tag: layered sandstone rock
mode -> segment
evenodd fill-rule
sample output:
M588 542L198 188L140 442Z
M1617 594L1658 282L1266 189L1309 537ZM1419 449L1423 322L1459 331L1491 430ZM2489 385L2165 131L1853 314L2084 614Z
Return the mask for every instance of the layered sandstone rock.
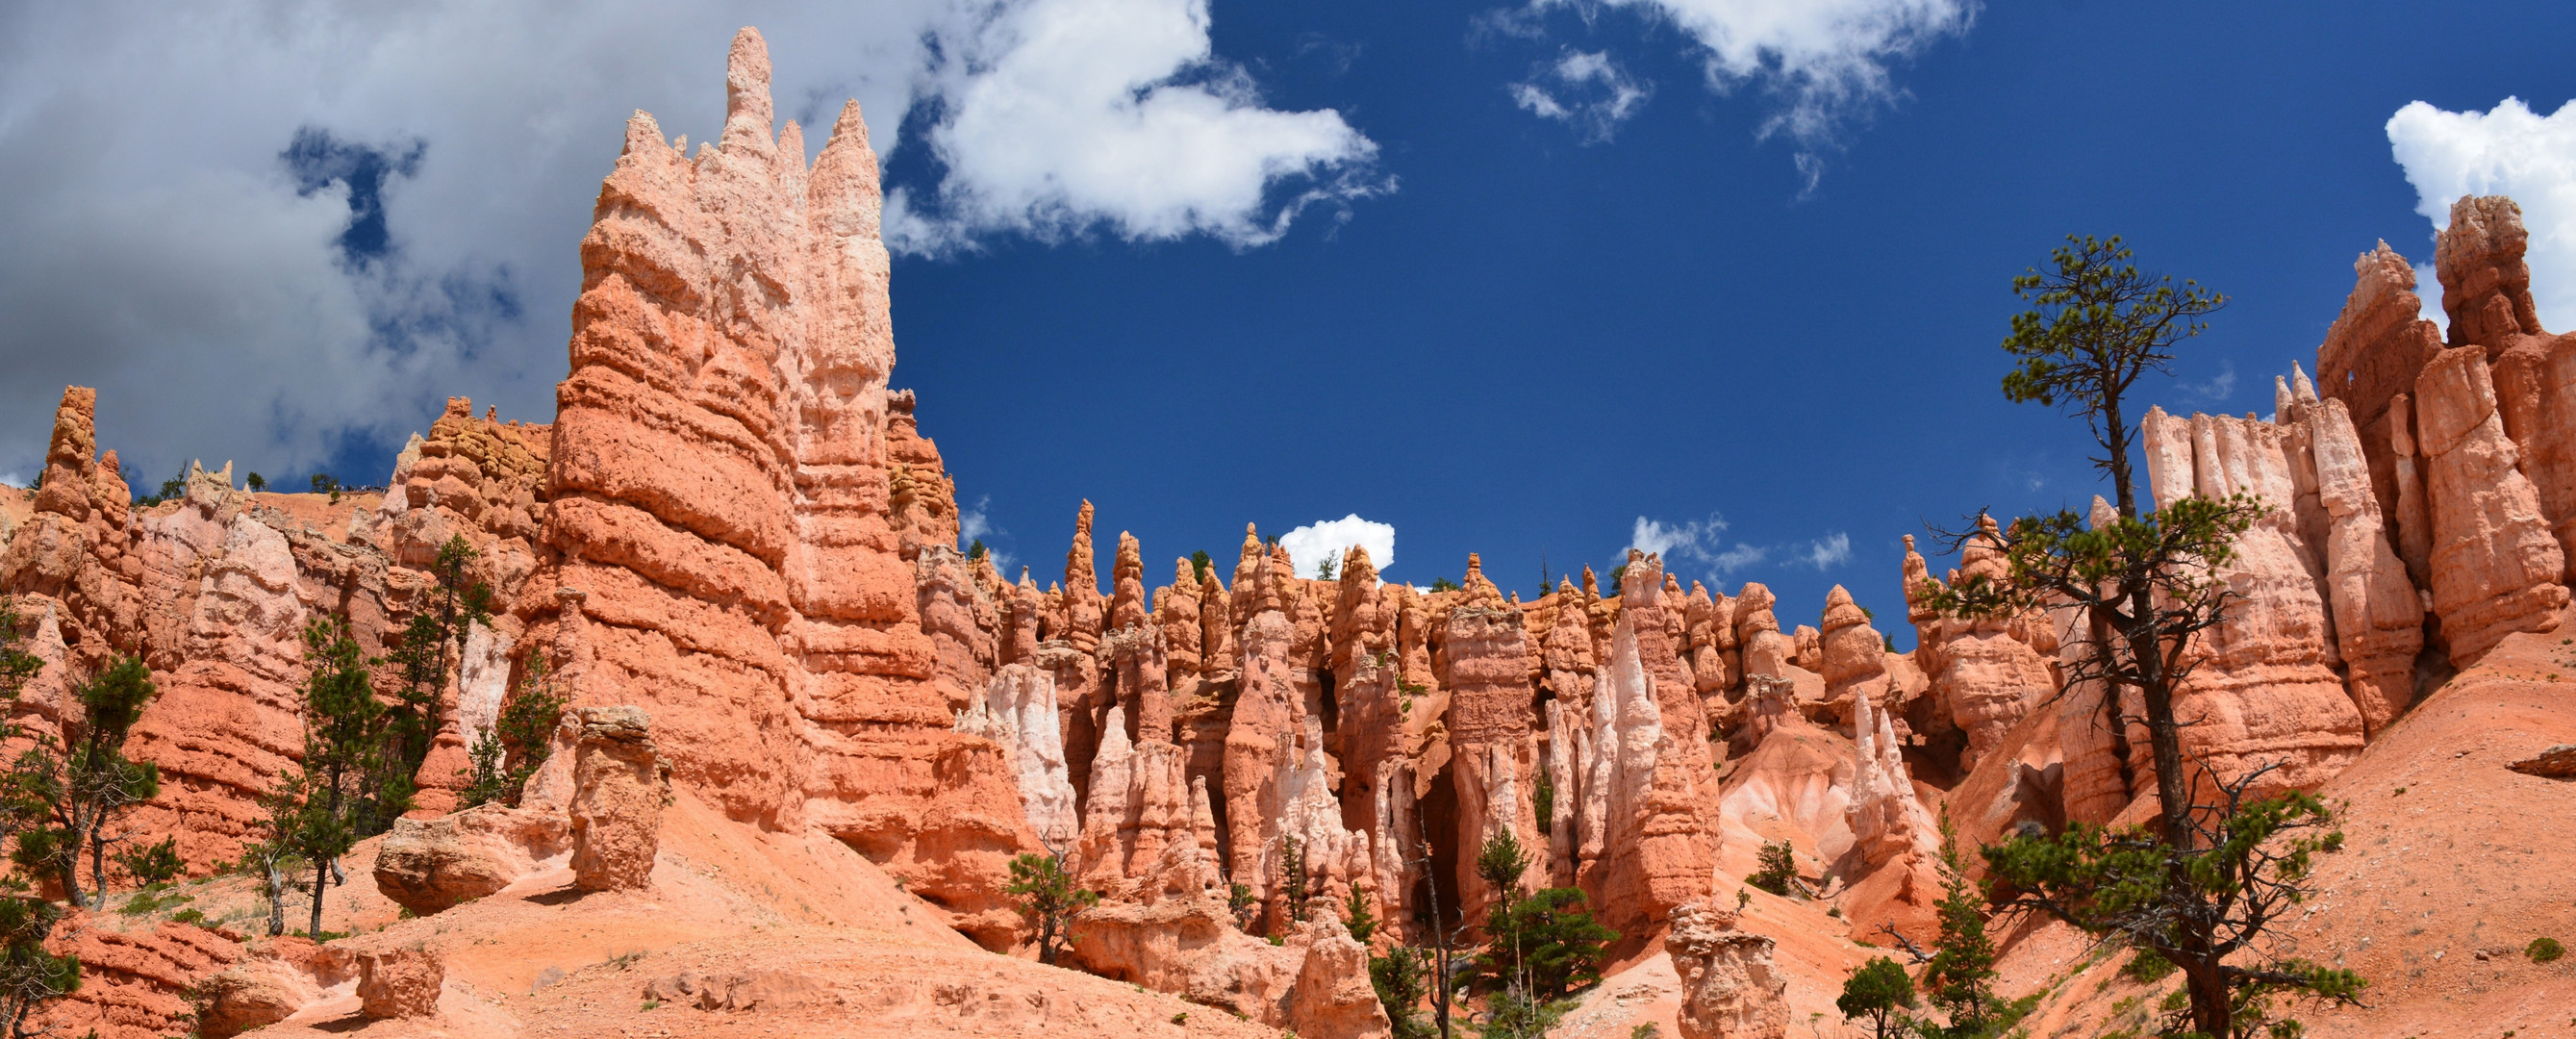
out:
M406 818L397 821L379 849L373 873L377 888L391 899L423 916L469 900L484 897L540 870L540 865L568 849L569 818L549 812L485 804L436 819Z
M438 1014L437 1002L444 982L444 964L437 954L417 949L397 948L357 953L358 982L356 988L365 1016L372 1019L431 1018Z
M2453 344L2482 348L2491 367L2497 412L2507 436L2518 446L2520 471L2529 480L2564 558L2576 559L2576 335L2551 335L2540 326L2530 288L2531 275L2524 261L2529 241L2517 204L2501 196L2463 196L2453 204L2449 224L2437 240L2436 269L2444 288L2443 306L2450 317Z
M2415 399L2418 448L2425 459L2432 534L2430 565L2432 603L2454 664L2473 662L2510 632L2554 630L2570 594L2563 583L2564 553L2540 510L2537 493L2519 469L2520 452L2504 431L2483 352L2456 348L2439 354L2420 376Z
M1888 693L1886 640L1848 593L1839 583L1828 592L1822 622L1820 672L1826 683L1826 708L1840 714L1850 714L1859 700L1875 697L1883 699Z
M1389 1035L1389 1023L1367 982L1367 950L1328 912L1284 929L1276 945L1234 929L1221 898L1202 896L1162 900L1150 906L1123 902L1104 903L1077 916L1068 928L1073 957L1089 971L1226 1011L1303 1036L1368 1038Z
M2214 574L2233 594L2220 624L2201 633L2193 646L2200 660L2174 702L2176 716L2196 720L2182 732L2186 757L2230 779L2265 763L2279 766L2265 780L2268 787L2312 788L2342 769L2364 742L2362 717L2336 669L2342 661L2320 582L2327 574L2314 445L2316 421L2298 408L2274 421L2198 414L2187 420L2152 410L2141 425L2155 500L2162 509L2193 493L2213 500L2246 494L2265 510L2235 544L2235 555ZM2138 793L2152 788L2152 775L2141 759L2131 770Z
M650 717L635 707L580 708L581 733L575 760L575 791L570 807L572 845L571 865L578 888L595 891L639 889L650 887L667 790L657 749L649 731Z
M2392 522L2392 544L2405 545L2408 537L2420 537L2429 546L2428 519L2417 502L2414 511L2401 507L2401 482L2412 479L2413 450L2392 449L2392 440L2411 437L2406 401L2425 365L2443 349L2439 327L2421 318L2422 304L2414 289L2416 274L2409 262L2380 241L2374 251L2361 254L2355 261L2356 284L2316 353L2318 390L2324 397L2342 401L2361 440L2366 461L2369 488L2378 500L2378 511ZM2427 560L2422 554L2404 554L2416 584L2425 583Z
M1526 625L1521 610L1466 605L1450 612L1444 635L1450 697L1447 726L1459 816L1459 869L1457 880L1460 902L1469 919L1476 919L1498 894L1475 870L1475 851L1506 832L1526 850L1546 847L1539 835L1531 794L1538 776L1532 733L1531 695L1526 675Z
M321 997L321 991L306 974L272 958L258 957L209 975L198 987L201 1002L197 1012L197 1034L205 1039L224 1039L280 1022Z
M1032 664L1016 663L1001 667L987 686L985 697L958 717L957 731L993 739L1013 763L1021 801L1029 826L1046 845L1060 849L1069 845L1079 830L1074 791L1064 758L1058 707L1052 675Z
M1582 887L1606 924L1624 933L1642 933L1662 921L1674 907L1707 895L1713 878L1717 814L1707 744L1701 729L1674 726L1668 709L1676 698L1664 696L1644 663L1635 611L1624 611L1614 627L1609 664L1598 680L1581 815L1577 818ZM1697 704L1685 685L1678 698Z
M2055 678L2041 652L2028 641L2029 623L1994 617L1966 618L1941 615L1928 604L1939 587L1908 537L1905 593L1927 661L1932 693L1940 698L1948 724L1965 734L1967 746L1960 755L1960 772L1967 772L2000 742L2005 732L2034 706L2055 691ZM1977 575L1994 582L2006 577L1999 528L1990 516L1980 515L1976 530L1962 548L1960 569L1951 575L1952 582Z
M2422 604L2388 537L2359 436L2341 400L2317 402L2310 425L2320 504L2331 520L2324 549L2331 610L2338 649L2346 666L2346 687L2362 716L2366 735L2374 735L2412 703L2415 659L2422 647Z
M1736 930L1733 915L1696 903L1677 908L1663 944L1681 981L1683 1001L1676 1019L1683 1039L1786 1039L1790 1014L1784 996L1787 982L1773 963L1773 939Z
M1392 1035L1392 1024L1372 986L1369 969L1369 948L1356 940L1330 912L1321 913L1299 927L1298 936L1307 943L1307 952L1287 1002L1287 1025L1296 1035L1353 1039L1381 1039Z
M577 704L632 703L653 713L675 779L735 817L781 828L820 827L974 915L1001 909L999 864L1038 845L1009 789L1013 778L995 743L952 728L976 688L965 617L972 585L933 560L931 625L953 640L942 685L943 649L922 618L923 588L904 549L953 537L951 493L887 393L893 354L876 160L855 104L845 107L810 169L801 127L773 131L766 45L745 29L728 59L726 124L720 139L687 156L639 112L582 247L586 288L574 308L570 375L559 387L543 541L551 554L517 600L530 639L560 656L558 673ZM902 509L893 500L897 466L910 480Z

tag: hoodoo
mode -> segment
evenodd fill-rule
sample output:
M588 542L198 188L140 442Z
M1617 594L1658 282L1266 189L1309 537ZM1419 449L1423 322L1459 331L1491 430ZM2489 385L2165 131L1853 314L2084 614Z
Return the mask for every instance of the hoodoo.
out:
M402 452L384 488L302 496L248 491L195 464L176 498L140 504L94 433L95 391L66 389L28 518L8 533L0 573L37 662L19 721L58 735L80 725L74 685L130 654L158 683L128 746L161 780L130 825L170 836L205 913L83 917L63 942L98 979L44 1013L115 1039L179 1029L337 1028L348 1019L436 1019L451 1035L690 1034L722 1019L814 1034L919 1027L1000 1033L1394 1035L1384 963L1472 948L1548 897L1611 928L1586 1018L1695 1036L1781 1036L1827 1012L1845 976L1871 956L1933 940L1945 831L1967 850L2017 834L2148 818L2157 787L2133 689L2083 683L2071 610L1968 616L1943 611L1941 590L2007 574L2003 526L1982 517L1945 574L1905 536L1902 568L1799 607L1760 585L1685 588L1660 556L1632 550L1606 590L1589 569L1528 601L1504 593L1469 555L1462 585L1432 592L1385 580L1359 547L1312 579L1249 526L1232 568L1181 560L1158 588L1139 539L1121 531L1101 594L1092 502L1079 503L1060 584L1008 579L960 540L956 485L931 438L938 403L888 388L897 362L877 155L851 102L809 166L803 128L774 122L766 45L745 28L729 54L723 133L692 151L639 111L598 194L553 422L508 422L460 397ZM2545 769L2427 777L2423 728L2489 724L2494 755L2527 760L2575 737L2559 680L2576 528L2576 339L2538 326L2519 210L2507 198L2462 198L2436 250L2450 339L2419 318L2409 262L2380 242L2305 373L2294 361L2270 417L2146 413L2137 425L2155 505L2247 494L2262 513L2211 573L2232 598L2223 622L2195 636L2178 705L2187 759L2260 789L2384 797L2422 786L2454 811L2508 782L2534 826L2570 818ZM454 542L496 607L461 630L406 818L319 891L325 942L267 934L259 863L276 778L303 762L308 622L338 614L375 658L441 603L440 556ZM527 768L503 807L467 779L537 689L564 706L494 760ZM2067 930L2016 930L2007 957L2075 957ZM1917 648L1898 653L1860 601L1902 602ZM2053 1014L2102 1017L2026 969ZM2404 844L2402 817L2352 839Z

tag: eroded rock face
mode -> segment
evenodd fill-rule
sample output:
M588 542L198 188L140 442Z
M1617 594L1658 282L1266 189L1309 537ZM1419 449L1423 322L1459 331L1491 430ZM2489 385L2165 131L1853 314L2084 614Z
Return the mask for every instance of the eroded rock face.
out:
M487 803L443 817L399 819L383 842L374 869L375 884L387 897L421 915L429 915L469 900L487 896L539 871L541 863L567 851L571 822L563 815Z
M1030 827L1051 847L1067 847L1079 831L1073 787L1069 780L1062 745L1062 731L1052 674L1032 664L1016 663L1003 666L988 684L984 699L959 716L957 731L984 736L1003 746L1013 763L1022 804Z
M2238 598L2230 602L2222 623L2202 633L2194 648L2204 655L2175 701L2176 716L2200 720L2184 732L2185 755L2204 762L2222 776L2241 775L2263 762L2283 765L2265 779L2275 787L2311 788L2340 771L2363 745L2363 722L2335 667L2342 662L2320 583L2326 573L2324 512L2318 508L2314 424L2296 402L2275 421L2199 414L2185 421L2152 409L2143 424L2153 492L2160 508L2193 493L2216 500L2239 494L2259 499L2268 511L2237 541L2236 556L2216 574ZM2140 756L2132 762L2134 792L2152 790L2152 773Z
M1353 938L1332 913L1320 913L1299 927L1297 936L1307 944L1307 952L1288 1000L1287 1025L1296 1035L1342 1039L1378 1039L1392 1035L1391 1023L1368 978L1369 949Z
M2436 263L2455 346L2481 348L2490 366L2497 412L2505 432L2519 449L2518 468L2533 486L2539 508L2566 558L2576 558L2576 335L2552 335L2538 324L2525 257L2529 239L2518 205L2502 196L2467 196L2454 201L2449 224L2437 239Z
M2413 450L2392 450L2392 439L2402 434L2411 442L2409 413L2405 405L2424 366L2442 350L2440 327L2421 318L2421 301L2414 290L2417 275L2408 261L2381 241L2375 249L2356 258L2356 284L2316 355L2318 390L2324 397L2343 401L2363 445L2368 479L2382 515L2391 519L2391 544L2406 545L2408 537L2419 537L2429 547L2428 518L2417 501L2412 511L2401 507L2401 483L2413 480ZM2416 585L2428 580L2426 555L2411 552L2404 555Z
M321 997L321 992L308 975L270 958L255 958L208 976L200 987L201 1004L197 1020L197 1034L206 1039L224 1039L280 1022Z
M1033 655L998 630L997 581L943 553L956 534L952 484L886 384L894 359L876 158L855 104L845 106L810 168L801 127L774 128L765 44L744 30L728 58L726 124L720 139L691 157L639 112L604 187L582 252L586 288L574 307L570 376L559 385L542 540L549 554L514 607L532 643L549 647L575 704L631 703L653 713L673 777L733 817L785 829L819 827L951 903L995 902L1009 855L1039 847L1016 801L985 796L1014 779L993 741L955 730L955 713L983 690L986 661Z
M1820 642L1821 663L1820 672L1826 683L1827 708L1848 715L1858 699L1885 695L1887 688L1886 640L1871 624L1869 618L1841 585L1834 586L1828 594L1823 615Z
M1734 929L1734 916L1696 903L1675 909L1664 945L1682 982L1683 1002L1676 1020L1683 1039L1786 1039L1790 1014L1785 999L1786 981L1773 964L1774 939Z
M1068 927L1071 953L1089 971L1220 1008L1276 1026L1284 1023L1284 1000L1303 969L1305 949L1267 943L1236 930L1222 898L1205 897L1162 900L1150 906L1124 902L1105 903L1077 915Z
M437 1003L444 979L444 964L437 954L410 947L357 953L358 976L357 989L365 1016L376 1020L436 1017L438 1012Z
M2427 463L2427 488L2433 536L2430 567L2432 602L2455 665L2472 662L2512 631L2552 631L2570 595L2562 583L2565 556L2540 511L2537 493L2519 469L2520 453L2502 426L2483 352L2456 348L2435 357L2419 378L2416 397L2417 445Z
M1463 606L1450 614L1445 633L1450 697L1448 728L1460 824L1460 848L1477 848L1508 831L1523 849L1543 848L1525 781L1534 789L1537 773L1530 737L1532 721L1526 671L1525 620L1520 610ZM1467 918L1476 919L1498 894L1475 870L1474 853L1461 853L1456 881Z
M2422 604L2386 532L2379 499L2373 492L2362 442L2341 400L2317 402L2310 424L2320 503L2331 523L2325 548L2328 595L2339 652L2346 666L2346 687L2362 717L2366 735L2374 735L2412 704L2414 662L2423 645Z
M661 814L668 796L659 756L649 729L651 718L636 707L580 708L581 732L575 762L575 789L570 808L573 870L577 887L593 891L648 889L658 849Z

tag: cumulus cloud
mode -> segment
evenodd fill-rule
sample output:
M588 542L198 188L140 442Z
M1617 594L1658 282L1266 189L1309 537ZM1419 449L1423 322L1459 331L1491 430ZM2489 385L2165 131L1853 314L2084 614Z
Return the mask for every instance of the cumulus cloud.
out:
M1382 574L1394 564L1395 528L1390 524L1367 520L1353 513L1341 519L1320 521L1295 528L1280 536L1277 542L1289 552L1293 566L1300 576L1314 577L1323 561L1330 559L1337 568L1348 549L1354 546L1366 549L1373 567Z
M1797 148L1793 159L1811 191L1824 170L1824 154L1839 147L1848 130L1904 96L1890 69L1946 38L1967 33L1981 5L1978 0L1529 0L1525 6L1503 12L1487 24L1514 34L1539 35L1550 12L1569 8L1590 25L1603 8L1629 9L1678 29L1692 41L1710 88L1723 94L1749 85L1773 100L1774 107L1759 129L1760 138L1786 135Z
M2488 111L2448 112L2418 100L2399 109L2385 126L2394 157L2419 195L2417 211L2431 220L2436 231L2447 227L2451 204L2465 195L2509 195L2520 205L2530 237L2527 257L2533 275L2532 292L2542 326L2558 330L2576 323L2576 101L2564 103L2552 115L2540 116L2519 99L2509 97ZM2419 286L2432 289L2426 308L2439 321L2438 282L2429 268L2419 268Z
M946 173L933 193L900 192L889 204L888 231L896 247L925 252L946 252L998 231L1055 239L1103 226L1128 239L1164 240L1205 233L1240 247L1275 241L1303 209L1370 195L1389 186L1370 169L1377 147L1333 110L1290 112L1267 109L1246 72L1212 56L1206 0L1038 0L995 7L973 29L949 41L957 50L932 72L941 106L928 140Z
M63 385L98 386L102 445L120 449L137 483L156 482L193 456L297 476L352 445L389 448L436 416L447 394L467 394L513 418L548 420L580 274L577 245L633 110L653 111L665 132L710 141L722 129L725 52L742 16L674 0L358 5L292 0L166 5L107 1L10 7L0 15L0 225L11 229L0 275L0 415L0 468L33 471ZM881 155L917 147L899 131L927 129L938 162L914 198L959 203L932 241L953 245L971 236L1097 224L1136 238L1206 233L1242 246L1275 237L1294 213L1365 179L1369 142L1333 112L1275 112L1261 106L1245 74L1211 57L1206 4L1179 0L818 0L763 9L780 117L802 120L815 150L844 98L859 99Z
M1611 140L1620 124L1633 115L1651 96L1652 85L1633 77L1605 52L1585 52L1568 48L1556 62L1539 64L1530 80L1510 85L1516 104L1540 117L1569 123L1584 144L1602 143Z

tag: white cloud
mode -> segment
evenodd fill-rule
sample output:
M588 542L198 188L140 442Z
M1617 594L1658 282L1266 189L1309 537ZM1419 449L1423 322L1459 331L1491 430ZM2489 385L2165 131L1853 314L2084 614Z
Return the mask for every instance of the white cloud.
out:
M1806 565L1821 571L1848 561L1851 557L1849 537L1845 534L1838 532L1810 542L1800 561Z
M928 138L946 176L934 193L904 192L890 200L887 224L895 247L935 253L967 246L978 236L1010 231L1052 240L1103 226L1130 240L1167 240L1204 232L1242 248L1276 240L1309 205L1342 203L1388 187L1370 168L1377 148L1333 110L1288 112L1265 109L1248 74L1212 57L1207 0L1033 0L991 8L972 31L942 41L957 51L930 74L943 105Z
M2222 358L2220 373L2201 383L2178 382L2178 386L2185 392L2211 402L2223 401L2231 397L2238 379L2231 360Z
M1705 519L1678 524L1668 524L1641 516L1634 521L1629 548L1661 556L1669 566L1688 560L1703 564L1712 575L1721 576L1758 566L1778 556L1788 563L1822 570L1850 559L1849 537L1839 532L1801 544L1793 542L1776 545L1721 544L1721 535L1729 526L1721 516L1713 513Z
M1338 520L1320 521L1295 528L1280 536L1279 544L1288 550L1293 565L1300 576L1315 577L1322 560L1331 559L1337 568L1347 549L1356 545L1367 551L1373 567L1382 574L1394 565L1395 528L1390 524L1366 520L1354 513Z
M1602 143L1611 140L1620 124L1633 115L1651 97L1652 85L1632 77L1605 52L1584 52L1568 48L1556 62L1540 64L1529 81L1512 84L1510 90L1519 106L1541 117L1565 122L1574 128L1584 144Z
M1768 559L1770 552L1768 548L1750 545L1735 545L1706 558L1716 573L1722 574L1759 565Z
M1719 535L1729 527L1722 516L1713 513L1705 519L1670 525L1642 516L1637 517L1632 527L1632 536L1628 547L1671 560L1682 554L1705 561L1711 558L1710 551L1716 547Z
M2530 237L2527 258L2533 275L2532 290L2542 326L2558 330L2576 323L2576 101L2563 104L2553 115L2539 116L2519 99L2509 97L2487 112L2448 112L2417 100L2398 110L2385 126L2394 157L2419 195L2418 212L2430 219L2437 230L2447 226L2451 204L2464 195L2509 195L2520 205ZM2429 270L2419 270L2419 284L2433 289L2425 303L2438 320L2438 284Z
M988 536L1008 537L1007 531L993 524L989 517L990 494L978 496L973 506L960 510L959 551L966 551L976 542ZM1015 560L1011 554L987 543L986 551L996 571L1010 577L1009 571Z
M1522 36L1537 34L1546 13L1556 9L1573 9L1589 25L1600 8L1626 8L1675 26L1695 44L1710 88L1723 93L1750 84L1775 99L1777 107L1758 131L1763 139L1785 133L1796 146L1795 162L1811 190L1822 173L1824 153L1839 146L1846 129L1905 96L1889 69L1945 38L1967 33L1981 5L1979 0L1528 0L1527 4L1487 23Z
M450 393L497 405L505 418L549 420L580 275L577 248L633 110L652 111L665 132L711 141L723 125L725 55L743 15L676 0L351 5L311 0L234 0L181 6L106 1L7 7L0 32L0 314L0 468L33 469L64 384L99 386L101 444L121 450L136 483L156 482L193 456L300 475L355 436L389 447L434 418ZM1210 58L1206 5L1185 0L811 0L763 8L780 119L800 119L815 150L845 97L860 100L881 155L914 148L898 132L923 105L947 182L960 185L946 238L1099 222L1134 237L1211 233L1239 246L1267 239L1315 192L1360 181L1371 144L1332 112L1278 113L1259 107L1243 74ZM348 252L354 178L286 156L308 130L349 156L383 160L375 251ZM1143 92L1114 105L1122 83Z

